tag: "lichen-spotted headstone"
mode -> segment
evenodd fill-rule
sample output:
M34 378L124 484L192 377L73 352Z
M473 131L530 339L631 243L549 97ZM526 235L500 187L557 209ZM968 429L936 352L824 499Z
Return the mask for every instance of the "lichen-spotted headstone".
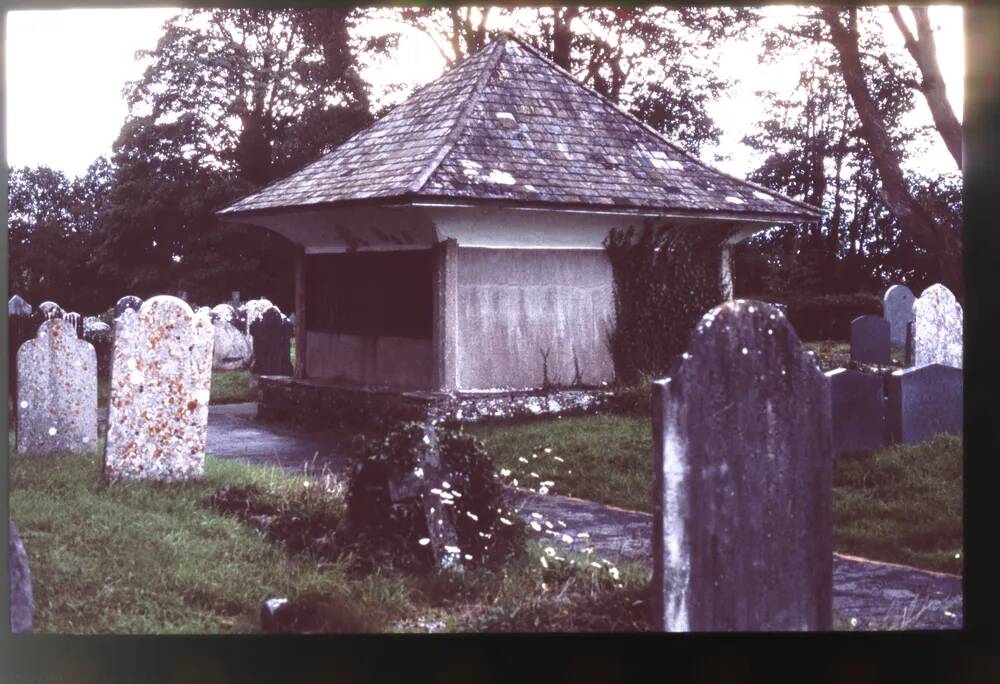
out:
M890 328L890 342L893 348L901 348L905 345L907 324L913 320L913 305L915 301L915 296L911 290L904 285L897 284L888 288L883 297L883 318L889 322Z
M195 315L185 302L170 296L156 296L146 301L138 311L127 310L116 321L107 442L104 461L104 474L108 480L140 480L175 481L203 475L213 348L213 327L207 315Z
M709 631L826 630L832 626L832 477L831 408L828 382L779 308L761 302L738 300L714 308L701 319L669 378L654 383L654 618L665 631Z
M62 318L65 312L59 305L51 301L45 301L40 304L38 308L45 319Z
M253 352L246 335L242 332L232 323L232 319L225 319L221 317L213 316L214 341L213 350L213 367L217 369L230 370L245 369L250 366Z
M33 619L33 596L31 576L26 552L22 541L13 522L9 521L8 549L10 588L10 624L12 633L26 633L31 632Z
M120 298L116 303L114 310L114 318L118 318L127 310L133 310L137 311L141 306L144 301L140 298L132 295L128 295Z
M97 443L97 363L95 350L91 344L76 337L75 327L66 319L54 318L41 323L36 337L23 343L17 353L17 370L18 374L16 440L17 452L34 454L65 453L82 454L93 453Z
M963 314L962 308L949 289L940 284L935 284L926 289L914 303L914 366L922 366L937 363L956 368L962 368Z
M885 365L890 364L890 323L883 318L873 315L863 315L852 320L850 328L850 351L851 359L859 363Z
M252 373L259 375L292 375L293 371L290 358L290 349L292 330L277 307L271 307L265 311L259 319L249 326L250 332L253 339L253 356Z

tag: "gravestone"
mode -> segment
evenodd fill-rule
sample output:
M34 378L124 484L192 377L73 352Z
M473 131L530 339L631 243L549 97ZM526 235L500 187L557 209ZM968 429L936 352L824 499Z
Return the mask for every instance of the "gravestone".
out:
M220 317L213 317L213 369L236 370L247 369L250 365L253 353L246 336L229 321Z
M825 373L830 383L833 451L834 455L852 452L877 450L885 444L885 417L884 382L881 375L843 368L839 368Z
M863 315L852 320L851 324L850 339L851 359L856 362L868 364L889 365L891 361L890 354L890 323L881 317L872 315Z
M887 396L887 427L888 439L893 443L911 444L923 441L939 433L961 433L963 414L963 377L960 369L940 364L932 364L914 368L895 371L889 376Z
M83 338L94 347L97 358L97 369L99 382L109 380L114 338L111 326L96 317L86 317L83 322L84 331Z
M230 304L223 303L215 306L211 310L213 320L217 318L226 322L232 322L236 317L236 309Z
M32 314L33 310L32 306L19 295L15 294L10 299L8 305L8 316L29 316Z
M143 300L139 297L128 295L129 296L124 296L117 301L114 310L114 318L117 319L123 314L125 310L138 310L142 306Z
M54 318L62 318L66 312L56 303L49 301L45 301L39 305L38 309L46 320Z
M948 288L940 284L935 284L926 289L914 303L914 366L923 366L937 363L956 368L962 368L963 314L962 308Z
M259 319L249 326L251 335L253 339L253 357L252 372L257 375L283 375L290 376L293 372L290 355L290 350L292 331L277 307L271 307L265 311Z
M29 633L32 629L33 605L33 597L31 576L26 552L22 541L18 534L14 522L9 521L8 553L10 586L10 624L12 633Z
M906 331L906 338L904 352L904 366L911 367L915 365L914 332L914 321L907 322Z
M897 284L887 288L883 298L883 318L889 322L890 328L890 343L893 348L900 348L904 346L906 339L906 332L907 324L913 320L913 305L916 297L907 286Z
M669 378L654 383L654 599L656 623L665 631L709 631L830 630L832 623L832 440L829 384L779 308L762 302L736 300L709 311L696 326L686 352L676 362Z
M104 476L110 480L178 481L203 475L213 348L213 328L208 316L196 316L187 304L177 298L161 295L148 299L138 311L126 310L116 322L107 440L104 462Z
M37 337L24 343L17 353L18 385L16 399L18 408L16 428L16 448L18 453L44 454L55 453L89 454L95 450L97 442L97 360L93 345L77 338L75 328L65 319L53 318L44 322L39 328Z
M84 335L84 329L83 318L79 313L73 312L69 312L64 314L63 318L72 324L76 333L76 334L79 339L83 339Z

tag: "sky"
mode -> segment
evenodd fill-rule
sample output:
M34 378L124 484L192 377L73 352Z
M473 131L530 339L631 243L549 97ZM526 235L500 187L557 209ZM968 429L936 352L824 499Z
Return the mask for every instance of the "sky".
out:
M136 50L155 48L163 22L181 10L161 7L134 9L83 9L10 12L7 16L6 50L6 147L9 166L48 165L71 177L82 173L100 155L109 155L128 111L122 92L127 82L141 76L143 64L135 59ZM741 141L765 110L753 93L760 88L793 86L799 72L794 60L765 68L757 65L756 45L749 43L731 48L720 55L720 75L739 82L724 99L710 105L709 113L723 133L719 146L704 150L701 158L723 170L744 177L759 161ZM445 63L428 38L413 30L403 35L397 62L380 64L366 72L378 93L387 79L404 79L418 86L440 75ZM941 28L936 36L938 55L952 105L961 120L964 79L964 43L961 6L932 6L930 12L932 24ZM955 172L954 162L939 138L931 137L926 149L915 155L910 165L929 174ZM930 114L921 96L909 123L931 124ZM890 41L902 50L902 39L886 10L885 29ZM768 9L772 22L797 11L795 7L777 6Z

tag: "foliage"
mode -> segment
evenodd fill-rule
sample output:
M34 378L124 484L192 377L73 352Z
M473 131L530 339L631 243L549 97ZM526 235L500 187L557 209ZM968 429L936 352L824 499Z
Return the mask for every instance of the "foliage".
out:
M848 295L824 295L796 298L789 301L787 315L789 321L795 329L800 339L805 341L826 340L850 340L850 322L861 315L882 315L882 300L878 297L864 292Z
M636 384L641 374L662 375L667 373L676 358L684 349L697 322L706 311L723 301L720 273L722 248L726 233L704 227L668 226L655 227L647 222L641 231L615 229L606 237L604 245L612 267L614 286L615 323L609 335L609 343L618 385Z

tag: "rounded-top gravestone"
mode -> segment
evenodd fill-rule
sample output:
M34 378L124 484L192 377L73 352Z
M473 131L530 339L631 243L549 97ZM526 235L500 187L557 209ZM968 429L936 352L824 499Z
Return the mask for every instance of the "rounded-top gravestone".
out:
M10 299L8 305L8 316L29 316L32 314L33 310L32 306L19 295L15 294Z
M829 630L832 623L832 471L831 404L828 382L812 356L805 353L796 333L780 310L765 302L738 300L714 308L702 318L668 378L654 383L654 592L657 623L665 631L702 631Z
M883 318L889 322L890 328L890 345L895 348L901 348L905 345L907 324L914 320L913 307L915 296L911 290L904 285L897 284L887 288L883 298Z
M59 305L51 301L45 301L38 306L39 310L46 319L58 318L62 318L65 312Z
M142 306L143 300L136 296L127 295L129 296L124 296L117 301L114 310L114 318L118 318L127 310L138 310Z
M145 302L138 311L127 310L117 319L109 407L108 432L104 463L104 478L111 480L177 481L203 475L213 348L213 327L207 315L196 315L185 302L170 296L155 296Z
M217 305L210 310L213 318L213 321L217 319L227 322L232 322L236 317L236 311L234 307L227 303L223 303Z
M870 315L856 317L851 323L850 334L850 352L852 360L859 363L885 365L890 364L890 324L883 317Z
M232 322L232 318L225 318L212 314L214 335L213 352L213 368L223 370L242 370L250 367L253 354L251 344L246 335L237 328Z
M917 367L936 363L956 368L962 368L963 348L963 312L961 306L948 288L940 284L935 284L926 289L914 303L914 324L913 329L914 363Z
M253 339L253 359L252 372L257 375L275 375L290 376L293 372L290 357L290 346L292 334L292 330L286 323L284 317L277 307L271 307L264 312L259 319L249 326L250 332Z

